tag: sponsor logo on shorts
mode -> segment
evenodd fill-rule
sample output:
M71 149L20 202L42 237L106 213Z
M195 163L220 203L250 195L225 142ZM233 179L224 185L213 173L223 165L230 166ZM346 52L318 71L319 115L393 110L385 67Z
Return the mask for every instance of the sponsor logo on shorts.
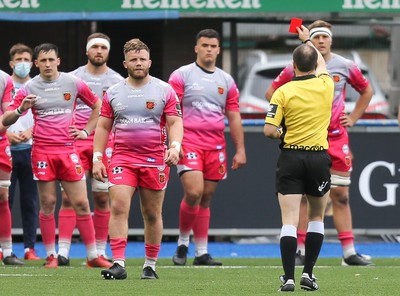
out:
M107 149L106 147L105 153L108 158L111 158L112 156L113 148L109 147Z
M8 146L5 148L5 152L7 156L11 156L11 153L10 146Z
M321 185L318 187L318 191L322 192L323 189L327 186L328 182L329 181L323 181Z
M342 147L342 152L345 154L349 154L349 152L350 150L348 145L346 144L345 143Z
M219 155L219 160L221 163L224 162L225 158L225 154L222 152L220 152Z
M147 162L154 163L157 161L153 158L149 158L151 157L147 158Z
M37 167L42 169L47 167L48 166L47 162L43 161L38 161L37 163Z
M186 158L189 159L197 159L198 158L196 153L194 152L190 152L186 154Z
M77 154L71 154L70 157L72 161L74 164L79 163L79 158Z
M112 174L121 174L123 172L123 168L121 167L116 167L112 169Z

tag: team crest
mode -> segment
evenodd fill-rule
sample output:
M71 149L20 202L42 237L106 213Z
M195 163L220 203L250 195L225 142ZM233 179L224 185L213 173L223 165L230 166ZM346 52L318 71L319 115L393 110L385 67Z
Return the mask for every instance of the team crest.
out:
M224 88L222 87L218 87L218 93L222 95L223 93L224 95Z
M345 162L346 166L351 166L351 157L350 156L346 156L345 158Z
M76 172L78 175L81 175L83 171L81 166L79 165L77 165L75 166Z
M221 164L219 168L219 172L222 176L223 175L225 174L225 168L223 164Z
M166 181L166 177L165 173L159 173L159 182L160 184L164 184Z
M64 100L69 101L72 97L71 93L69 92L64 92L63 97L64 95Z
M340 81L340 76L338 75L333 75L333 77L332 77L334 82L336 82L336 83Z
M106 93L107 89L103 89L102 92L102 93L103 98Z
M147 101L146 104L146 108L150 110L154 109L155 105L155 102L153 101Z

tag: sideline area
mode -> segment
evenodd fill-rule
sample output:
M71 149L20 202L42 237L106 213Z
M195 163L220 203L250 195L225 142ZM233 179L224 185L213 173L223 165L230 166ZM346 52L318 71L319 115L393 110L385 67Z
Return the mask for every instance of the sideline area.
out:
M231 243L209 242L209 251L212 256L216 258L280 258L279 243ZM400 243L374 242L364 242L356 244L358 252L369 255L376 258L379 257L383 258L400 257ZM340 258L342 253L340 244L335 242L325 242L322 247L320 257L331 258ZM126 258L144 258L144 242L128 242L126 253ZM174 254L177 244L174 242L162 242L159 258L170 258ZM83 243L73 243L70 252L71 258L85 258L86 252ZM13 250L17 257L23 258L23 243L13 243ZM44 259L45 256L45 250L43 245L40 241L36 246L37 255ZM194 257L194 248L192 243L189 247L188 259ZM108 244L107 249L107 255L111 257L111 252Z

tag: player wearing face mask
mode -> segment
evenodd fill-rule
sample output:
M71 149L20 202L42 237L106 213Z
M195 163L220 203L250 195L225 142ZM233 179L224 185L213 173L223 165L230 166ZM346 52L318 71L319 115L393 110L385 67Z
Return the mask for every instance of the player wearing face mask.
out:
M36 255L34 247L36 242L38 214L38 195L35 181L33 179L31 161L32 133L33 117L30 109L19 118L17 122L10 126L7 131L7 135L10 145L13 163L11 178L11 184L9 188L9 204L11 209L13 205L16 186L19 183L20 201L20 207L22 222L24 247L25 251L24 260L39 260L40 258ZM10 52L10 60L9 64L13 71L11 76L16 92L30 79L29 75L32 65L33 52L31 48L23 44L18 43L11 47Z

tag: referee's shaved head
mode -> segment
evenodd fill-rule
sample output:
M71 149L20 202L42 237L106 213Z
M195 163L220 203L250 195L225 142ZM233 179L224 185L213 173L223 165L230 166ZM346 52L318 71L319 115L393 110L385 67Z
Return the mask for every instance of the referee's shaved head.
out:
M316 70L318 55L315 48L306 44L302 44L295 48L293 52L293 60L295 64L299 71L304 72L308 72Z

